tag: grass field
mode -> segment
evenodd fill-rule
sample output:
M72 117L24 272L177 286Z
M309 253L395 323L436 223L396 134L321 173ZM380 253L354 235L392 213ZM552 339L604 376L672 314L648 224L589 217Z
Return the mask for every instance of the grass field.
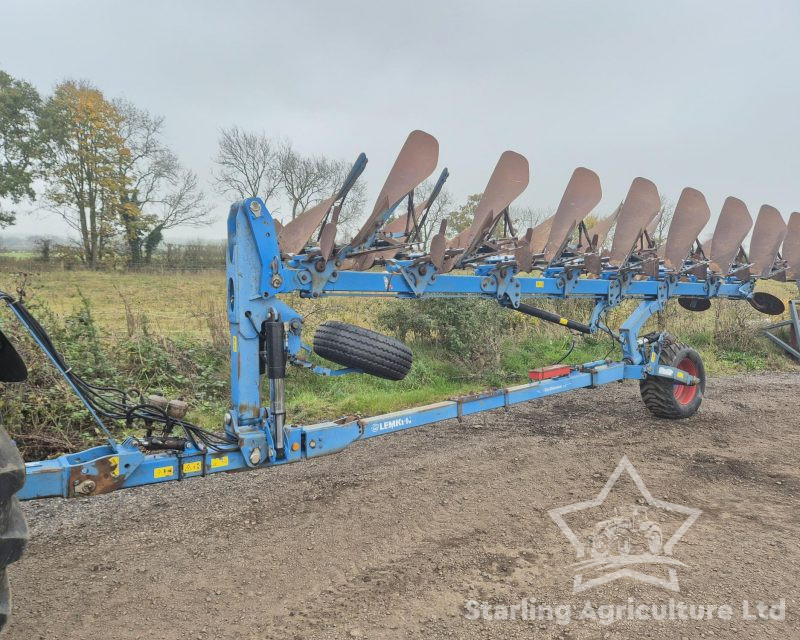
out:
M117 385L153 386L173 397L183 394L193 406L192 419L217 430L228 403L227 320L225 313L225 275L222 269L183 273L152 274L79 271L56 271L27 274L0 274L0 289L13 292L23 285L30 306L44 308L42 321L49 330L61 326L59 347L71 353L70 364L99 380L112 374ZM321 377L304 370L291 369L287 385L289 414L291 422L310 422L347 415L369 415L431 402L490 387L524 382L528 369L557 362L570 347L571 337L560 328L492 306L487 307L488 328L478 321L462 330L492 341L493 347L477 356L425 339L407 336L414 352L414 367L405 380L395 383L367 376ZM771 321L742 302L714 301L711 311L700 314L688 313L673 302L652 324L652 329L668 330L701 352L710 375L754 370L795 368L795 364L761 335L758 327ZM388 333L397 328L384 314L398 304L408 313L426 312L417 302L378 299L334 298L311 301L292 296L291 303L305 316L304 341L311 343L315 327L325 320L336 319ZM49 429L52 422L66 434L82 429L80 439L92 439L91 425L81 427L81 411L63 388L64 410L59 409L60 396L52 396L33 418L28 407L20 409L20 421L38 423L36 428ZM584 362L615 354L607 337L579 338L566 363ZM564 314L585 321L590 308L585 301L565 301L556 306ZM769 291L786 300L796 295L795 286L770 281L759 283L759 289ZM611 315L611 322L620 322L634 303L630 301ZM34 368L50 366L27 345ZM91 332L76 332L75 324L91 324ZM494 319L508 317L502 329L493 327ZM72 443L74 436L64 435L64 441ZM2 327L8 326L8 317L2 317Z

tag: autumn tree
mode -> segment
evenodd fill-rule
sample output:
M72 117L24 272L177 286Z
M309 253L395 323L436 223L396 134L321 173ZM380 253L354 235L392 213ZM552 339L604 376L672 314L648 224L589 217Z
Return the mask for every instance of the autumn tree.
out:
M43 159L47 174L45 201L48 207L62 217L68 225L79 233L83 261L94 268L98 266L116 229L127 186L120 181L119 167L129 161L130 152L125 146L121 131L123 119L121 114L103 95L100 91L87 82L66 81L57 86L54 93L43 106L40 124L44 141Z
M33 185L37 163L41 151L37 125L38 113L41 107L41 99L35 88L27 82L14 78L0 69L0 199L5 198L16 204L26 198L31 199L35 197ZM0 207L0 228L13 224L15 217L14 211L4 211Z
M448 236L452 237L456 235L467 228L472 224L477 206L483 196L482 192L468 196L467 201L459 208L450 212L449 217L447 231Z
M118 181L122 188L122 197L119 221L133 266L150 263L153 253L161 242L165 231L181 226L200 226L210 222L209 211L195 173L182 168L176 156L162 141L163 118L154 116L126 101L118 100L113 103L122 119L120 133L128 153L120 155L120 164L118 168Z

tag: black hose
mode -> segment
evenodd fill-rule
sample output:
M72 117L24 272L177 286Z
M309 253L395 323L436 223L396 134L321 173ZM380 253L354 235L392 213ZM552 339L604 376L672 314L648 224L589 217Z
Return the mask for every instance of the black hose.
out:
M207 431L198 426L186 421L172 418L164 411L157 407L141 402L128 404L129 392L110 386L100 386L89 383L72 370L55 346L44 328L21 302L4 292L0 291L0 298L18 312L24 326L39 342L48 355L54 360L61 372L74 386L81 397L98 415L111 420L124 421L129 425L135 420L140 420L148 424L156 423L163 424L166 434L176 425L183 429L187 440L199 450L198 441L207 447L214 450L235 444L235 438L228 433L218 434ZM112 396L119 396L119 401Z

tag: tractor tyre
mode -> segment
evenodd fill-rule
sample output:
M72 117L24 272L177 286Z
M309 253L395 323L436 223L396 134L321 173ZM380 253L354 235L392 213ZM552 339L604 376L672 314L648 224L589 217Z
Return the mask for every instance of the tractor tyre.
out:
M681 369L700 379L699 384L692 386L683 385L672 380L655 376L649 376L640 382L640 392L645 405L650 412L657 417L669 419L683 419L692 416L699 408L703 398L706 378L703 361L697 351L670 338L664 342L659 361L665 365Z
M348 368L357 368L368 374L394 381L402 380L410 370L412 362L412 352L406 345L399 341L373 331L338 321L329 321L321 324L314 336L313 349L317 355Z
M0 631L5 627L11 612L11 597L6 567L20 558L25 548L28 538L28 530L19 501L15 495L21 488L25 480L25 469L23 461L14 443L8 436L4 429L0 428Z

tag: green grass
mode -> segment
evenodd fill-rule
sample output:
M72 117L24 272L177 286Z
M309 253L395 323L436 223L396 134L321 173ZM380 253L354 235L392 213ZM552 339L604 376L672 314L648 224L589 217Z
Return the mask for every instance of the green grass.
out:
M36 258L38 255L38 253L31 251L6 251L0 253L1 257L9 258L17 260L26 260Z
M221 270L190 273L144 274L79 271L38 272L24 278L10 273L0 274L0 289L14 292L23 284L30 307L44 306L40 318L48 329L57 329L69 362L82 374L97 381L159 390L170 397L185 396L192 407L190 418L208 428L218 430L229 402L228 329L225 308L225 273ZM490 305L459 328L457 336L475 333L491 347L470 358L460 348L437 346L430 336L422 340L407 336L414 355L414 365L405 380L396 383L364 375L324 377L303 369L290 368L287 386L287 408L290 422L307 424L347 416L370 416L447 399L481 390L525 383L528 370L560 361L569 349L573 338L558 327ZM759 327L778 318L765 318L744 302L714 301L708 313L691 314L673 303L646 327L646 331L667 330L702 353L709 376L770 369L797 370L797 365L760 334ZM93 438L91 423L66 387L41 372L50 366L42 357L34 363L34 380L24 389L7 394L5 403L20 403L3 411L18 423L45 435L59 434L65 448L83 446ZM291 296L288 302L305 316L304 340L310 344L317 325L332 318L388 333L397 328L384 314L401 304L412 320L426 309L414 302L356 298L333 298L314 301ZM576 337L574 349L564 360L567 365L619 357L619 347L612 348L608 337ZM539 301L542 306L585 321L590 304L579 301ZM797 294L794 286L770 281L758 285L787 301ZM81 326L82 296L91 309L91 340ZM617 327L636 303L626 301L609 319ZM28 359L36 357L34 345L26 344ZM5 332L12 322L5 314L0 319ZM502 313L507 320L493 324Z

